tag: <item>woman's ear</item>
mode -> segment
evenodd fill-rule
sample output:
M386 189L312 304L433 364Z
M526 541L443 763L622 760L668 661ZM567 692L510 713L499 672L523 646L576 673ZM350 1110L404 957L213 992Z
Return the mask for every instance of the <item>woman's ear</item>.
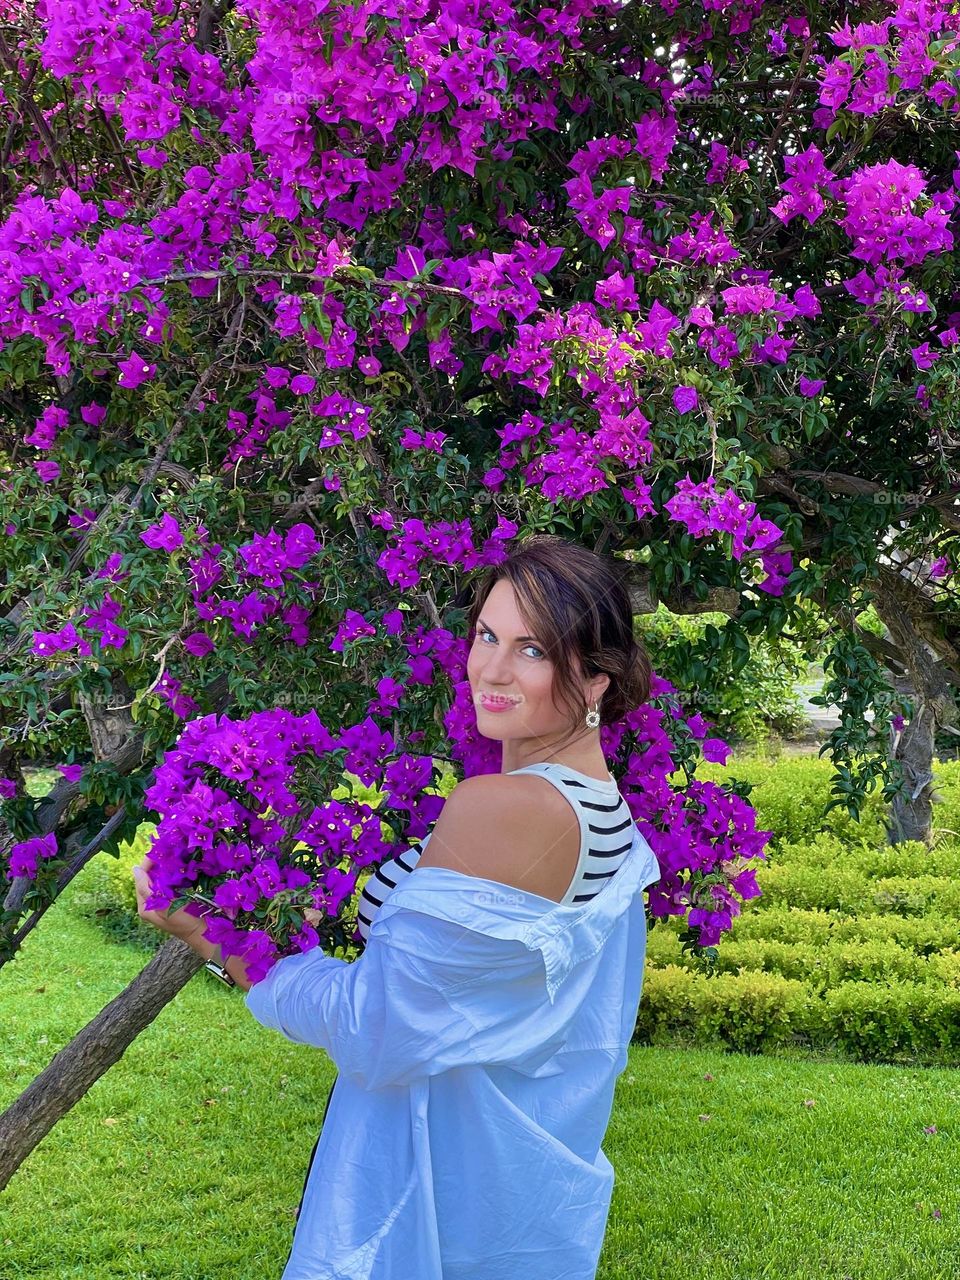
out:
M589 701L591 706L598 703L605 694L611 683L610 677L606 675L596 677L591 683L590 686L591 691Z

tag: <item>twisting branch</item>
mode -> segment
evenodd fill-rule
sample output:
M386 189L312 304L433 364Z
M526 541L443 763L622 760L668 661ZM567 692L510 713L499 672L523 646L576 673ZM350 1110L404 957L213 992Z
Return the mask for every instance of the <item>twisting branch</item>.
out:
M235 312L227 332L219 346L217 355L200 377L169 433L158 449L137 490L124 517L114 534L118 538L138 509L143 495L152 484L169 449L184 429L189 417L217 372L224 358L219 354L227 349L238 334L244 313L244 308L242 300Z
M207 52L212 46L220 23L232 6L233 0L203 0L198 18L194 43L197 49L202 53Z
M48 153L55 170L65 186L74 186L75 182L67 168L63 165L53 136L42 114L33 99L29 81L20 81L19 92L23 110L30 118ZM1 31L0 34L0 61L15 80L20 80L16 59L11 52Z

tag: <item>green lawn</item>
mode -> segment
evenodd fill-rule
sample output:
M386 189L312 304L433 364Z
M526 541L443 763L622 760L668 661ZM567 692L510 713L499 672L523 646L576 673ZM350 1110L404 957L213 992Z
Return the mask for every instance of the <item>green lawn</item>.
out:
M951 1071L634 1047L618 1088L614 1114L604 1146L618 1174L598 1280L956 1280L960 1275L960 1205L957 1170L960 1135L960 1073ZM4 1280L107 1280L277 1280L287 1257L298 1199L334 1069L322 1052L288 1043L253 1020L239 996L202 971L32 1155L0 1197L0 1277ZM148 953L106 941L102 931L71 909L71 894L83 888L85 871L0 976L0 1107L11 1101L66 1041L140 970Z

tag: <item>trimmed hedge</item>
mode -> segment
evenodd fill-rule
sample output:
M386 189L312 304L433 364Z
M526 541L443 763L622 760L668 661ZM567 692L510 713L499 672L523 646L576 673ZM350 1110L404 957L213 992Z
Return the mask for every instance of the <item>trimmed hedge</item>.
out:
M880 982L845 981L817 996L805 982L775 974L747 971L707 977L672 964L647 972L634 1039L645 1044L727 1048L742 1052L762 1052L787 1046L839 1052L860 1061L905 1061L944 1065L960 1064L960 988L891 980Z
M776 831L757 876L763 897L748 904L719 948L715 971L708 976L682 954L679 937L683 925L676 919L658 920L649 931L644 989L634 1039L644 1043L713 1046L758 1051L797 1046L863 1060L960 1066L960 766L955 762L937 766L937 786L943 802L934 811L940 837L932 849L916 841L888 846L880 806L859 828L844 811L834 810L822 825L817 814L828 796L829 761L806 759L776 761L734 760L728 768L711 767L712 779L734 776L757 782L748 799L758 809L758 827Z

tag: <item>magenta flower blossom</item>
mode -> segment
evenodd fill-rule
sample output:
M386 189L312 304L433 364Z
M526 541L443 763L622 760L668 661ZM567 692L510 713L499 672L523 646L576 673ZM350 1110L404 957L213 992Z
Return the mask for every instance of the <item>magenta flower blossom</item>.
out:
M118 380L119 384L128 389L134 389L153 377L156 371L156 364L151 364L146 361L133 350L125 360L119 361L117 366L120 372Z
M617 311L636 310L639 304L634 282L631 278L623 276L619 271L615 271L605 279L597 282L594 293L595 299L600 306L614 307Z
M34 837L22 842L14 843L11 849L6 876L10 881L20 877L36 879L40 858L55 858L58 854L56 835L53 831L45 835Z
M681 385L674 389L672 399L674 407L679 414L685 414L698 406L698 394L695 388Z
M185 650L196 657L202 657L213 651L215 647L213 641L203 632L195 632L183 638L182 643Z
M929 576L934 579L938 580L947 576L950 572L950 562L947 556L942 556L932 562L929 571Z
M725 765L731 750L730 746L721 739L713 737L704 739L701 745L703 758L707 761Z
M853 240L851 256L871 266L888 265L894 261L908 266L918 264L931 254L940 254L953 248L953 237L948 224L957 199L948 192L933 196L931 206L921 213L917 211L917 201L925 194L926 180L916 165L904 165L893 159L857 170L842 184L848 212L839 224Z
M649 161L652 179L656 182L662 181L667 169L670 155L676 142L677 130L677 123L675 115L661 115L657 112L651 110L634 123L634 129L636 137L635 151Z
M928 342L925 342L911 349L911 355L915 364L918 369L925 370L929 369L940 357L940 353L932 351Z
M773 596L782 596L785 585L794 567L792 552L788 549L777 551L768 548L762 552L761 562L767 576L756 584L756 589Z
M92 426L97 426L101 424L106 416L106 407L96 402L92 402L80 407L80 416L85 423Z
M817 380L808 378L802 374L799 379L799 390L804 397L813 398L821 393L825 385L825 380L821 379Z
M147 530L140 534L141 540L149 547L153 549L163 549L171 552L181 545L184 540L177 519L168 513L164 514L159 524L150 526Z
M263 368L261 375L266 383L273 389L279 389L287 386L290 380L290 374L288 370L280 366L272 366L268 365Z
M774 290L764 285L752 284L740 286L732 286L722 290L721 294L729 314L738 315L760 314L773 309L777 300Z
M42 449L50 449L55 443L58 433L68 426L68 414L63 408L53 405L48 405L36 420L35 427L31 433L23 437L23 443Z

